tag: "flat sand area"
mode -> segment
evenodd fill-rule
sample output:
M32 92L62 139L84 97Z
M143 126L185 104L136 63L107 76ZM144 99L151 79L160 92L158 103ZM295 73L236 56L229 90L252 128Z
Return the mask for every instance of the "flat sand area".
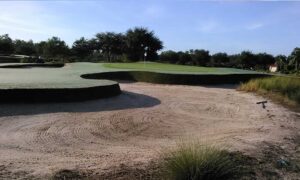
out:
M118 166L137 167L142 166L157 158L163 149L173 147L179 141L192 139L226 148L233 151L240 151L253 156L270 144L278 145L288 151L294 148L293 141L299 134L299 123L300 115L270 101L266 105L266 109L256 102L267 99L252 94L236 91L234 87L228 86L210 87L200 86L163 85L144 83L121 83L122 94L116 97L91 101L72 103L26 104L0 104L0 179L21 178L45 178L60 170L65 169L84 171L97 175L111 171Z

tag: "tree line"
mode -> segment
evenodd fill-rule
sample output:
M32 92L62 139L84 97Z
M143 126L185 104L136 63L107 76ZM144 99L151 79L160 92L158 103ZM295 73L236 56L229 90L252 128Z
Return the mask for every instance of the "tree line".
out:
M281 55L274 56L270 54L266 53L253 53L250 51L244 51L238 54L229 55L223 52L217 53L211 55L208 50L199 49L191 50L184 52L181 51L177 52L169 50L170 51L165 51L160 54L160 61L165 62L176 64L191 65L199 66L216 67L228 67L244 69L259 70L264 71L268 70L270 65L276 64L279 71L283 73L292 73L299 72L300 68L300 48L295 48L289 56Z
M57 37L53 37L45 41L35 43L31 40L27 41L17 39L13 40L6 34L0 36L0 54L4 55L17 54L39 57L40 56L49 61L57 60L80 61L107 61L109 62L126 60L131 61L138 61L143 60L146 56L147 60L155 60L159 58L157 52L163 48L163 43L159 38L155 36L154 32L142 27L137 27L128 30L124 33L107 32L97 33L94 38L88 39L82 37L74 41L73 45L69 48L66 42Z
M70 61L68 62L80 61L97 62L101 61L112 62L148 60L166 62L174 64L178 64L199 66L220 67L229 67L245 69L260 70L264 71L269 69L269 65L276 63L279 70L283 73L290 73L299 72L300 68L300 48L295 48L289 56L281 55L274 56L267 53L253 53L249 51L244 51L238 54L229 55L223 52L212 54L209 51L201 49L190 50L184 52L180 51L176 52L171 50L158 53L163 47L163 42L156 36L154 32L142 27L136 27L128 30L124 33L107 32L97 33L93 38L89 39L82 37L77 40L76 39L70 48L66 42L57 37L53 37L45 41L35 43L31 40L27 41L17 39L13 40L6 34L0 36L0 55L18 54L36 57L40 56L47 61ZM35 61L34 57L28 61Z

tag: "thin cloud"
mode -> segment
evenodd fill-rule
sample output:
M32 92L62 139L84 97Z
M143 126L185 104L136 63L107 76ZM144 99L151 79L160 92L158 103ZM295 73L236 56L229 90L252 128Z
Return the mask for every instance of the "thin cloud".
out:
M260 23L252 23L254 24L250 24L246 26L246 29L249 30L256 30L261 28L264 27L264 24Z
M144 11L145 16L152 18L158 18L162 17L165 13L165 9L160 6L151 6L147 7Z
M202 24L198 26L197 30L203 32L207 33L209 32L213 32L218 29L219 24L218 23L214 21L209 21L211 22L207 22Z
M43 36L46 38L53 36L62 36L71 34L73 32L69 29L59 25L60 18L52 14L47 13L46 9L33 2L28 2L24 3L20 1L17 5L10 3L3 3L4 10L0 12L0 33L8 33L12 35L12 36L26 33L31 34L33 40L35 36Z

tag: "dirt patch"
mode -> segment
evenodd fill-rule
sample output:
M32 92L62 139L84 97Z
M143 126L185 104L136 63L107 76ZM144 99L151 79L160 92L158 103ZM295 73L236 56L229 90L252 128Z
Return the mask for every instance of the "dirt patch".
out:
M286 170L275 166L282 155L293 155L293 160L287 160L293 162L297 159L295 152L299 150L297 135L299 131L299 114L288 110L281 106L269 101L265 109L255 103L266 99L255 95L236 91L232 88L220 87L187 86L173 85L159 85L144 83L129 83L121 85L121 89L127 91L120 96L101 100L76 103L34 104L0 105L0 166L2 178L9 178L22 179L26 176L40 179L53 177L54 174L59 178L65 176L82 178L91 177L112 177L112 173L117 174L116 179L133 179L141 174L145 177L150 176L150 167L149 163L156 159L163 149L173 147L180 140L197 139L204 143L225 147L232 151L239 151L247 156L256 158L258 163L267 161L262 158L271 153L265 149L274 150L273 146L283 148L285 151L276 150L271 165L265 165L266 168L277 168L275 177L295 177L296 170ZM266 177L255 172L258 177Z

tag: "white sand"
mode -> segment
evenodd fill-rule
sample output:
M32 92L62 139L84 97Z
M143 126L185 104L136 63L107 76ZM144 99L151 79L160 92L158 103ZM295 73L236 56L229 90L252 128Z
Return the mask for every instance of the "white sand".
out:
M89 170L95 173L100 173L108 170L123 163L128 165L147 162L157 157L162 148L171 147L180 139L197 139L205 143L221 145L232 150L237 150L253 154L257 152L264 142L284 144L285 137L293 137L299 130L299 124L296 120L299 115L271 102L266 103L266 109L255 103L265 99L261 97L237 91L227 87L223 88L213 87L165 85L159 85L142 83L121 84L121 89L125 91L122 95L112 98L76 103L42 104L0 104L0 177L5 178L43 177L61 169L70 169Z

